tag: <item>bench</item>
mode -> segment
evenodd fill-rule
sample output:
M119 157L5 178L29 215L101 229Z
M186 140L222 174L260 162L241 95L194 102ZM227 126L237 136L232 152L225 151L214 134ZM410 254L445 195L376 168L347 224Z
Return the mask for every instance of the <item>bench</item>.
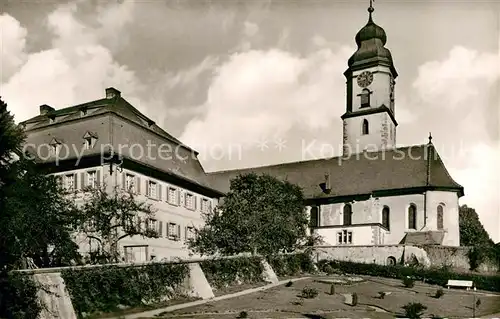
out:
M473 281L461 280L448 280L447 284L446 285L448 289L451 287L464 287L468 290L473 287Z

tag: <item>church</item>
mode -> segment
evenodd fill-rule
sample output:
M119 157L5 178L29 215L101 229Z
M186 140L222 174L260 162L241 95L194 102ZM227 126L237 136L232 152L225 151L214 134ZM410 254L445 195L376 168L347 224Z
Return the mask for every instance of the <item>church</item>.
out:
M355 36L357 49L348 61L348 67L345 72L347 91L346 112L341 116L343 123L343 154L339 157L212 173L215 182L222 191L228 191L229 180L237 175L251 172L268 174L301 186L305 193L313 232L323 237L325 245L432 245L459 246L459 198L464 195L463 187L453 180L433 145L431 135L427 144L396 148L396 132L397 124L395 101L395 90L397 73L391 53L385 46L387 39L384 29L375 24L372 16L374 9L370 5L368 22Z
M89 187L104 185L111 190L115 187L131 190L142 200L152 203L157 210L155 218L139 222L158 231L159 238L128 237L121 240L119 249L126 262L141 262L149 260L190 256L185 241L194 235L194 229L203 225L202 213L212 209L229 189L230 180L238 175L253 172L258 174L265 173L298 185L303 189L310 218L310 231L322 237L325 246L348 247L362 246L423 245L459 246L459 198L464 195L463 187L453 180L433 145L431 136L426 144L396 148L396 121L395 90L397 73L391 53L385 46L387 39L385 31L373 22L373 7L370 5L368 23L355 35L357 49L348 61L345 73L347 94L346 111L341 117L343 121L343 154L338 157L235 170L206 173L197 157L198 153L168 133L126 101L116 88L106 88L104 98L57 110L48 105L41 105L39 115L21 123L27 134L25 150L35 155L40 164L52 174L59 177L63 186L77 193ZM90 238L78 238L78 244L83 254L97 248Z

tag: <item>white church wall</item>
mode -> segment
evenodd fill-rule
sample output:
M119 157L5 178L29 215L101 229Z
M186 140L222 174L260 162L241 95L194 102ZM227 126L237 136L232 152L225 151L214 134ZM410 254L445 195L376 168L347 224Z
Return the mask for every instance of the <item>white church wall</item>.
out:
M439 204L443 205L443 230L445 231L442 245L447 246L460 246L459 221L459 201L457 193L444 191L429 191L427 194L427 228L430 230L438 230L437 225L437 208Z
M374 232L371 225L361 226L354 226L336 226L329 228L319 228L315 230L316 234L322 237L325 245L372 245L376 244L374 241ZM347 233L351 240L350 242L344 240L344 235ZM339 237L342 236L342 242Z
M390 210L390 227L389 231L384 231L383 236L380 236L380 244L398 244L403 238L407 232L415 231L408 229L408 211L410 204L414 204L417 209L417 217L416 230L421 230L424 225L424 194L415 194L411 195L393 196L387 197L371 198L365 201L359 201L351 203L352 207L352 225L382 223L382 210L386 205ZM320 226L343 226L343 215L344 203L336 203L334 204L321 205L319 223ZM338 228L325 228L321 230L321 234L329 239L328 242L332 244L336 243L337 239L336 234ZM371 240L361 237L359 244L370 244ZM360 226L355 227L349 226L347 228L356 228L357 232ZM372 233L371 229L368 233L371 239Z

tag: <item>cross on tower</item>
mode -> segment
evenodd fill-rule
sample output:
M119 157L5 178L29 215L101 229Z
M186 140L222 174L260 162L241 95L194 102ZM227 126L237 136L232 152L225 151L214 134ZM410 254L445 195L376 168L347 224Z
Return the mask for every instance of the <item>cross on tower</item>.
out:
M368 10L371 14L374 10L373 5L374 0L370 0L370 5L368 9Z

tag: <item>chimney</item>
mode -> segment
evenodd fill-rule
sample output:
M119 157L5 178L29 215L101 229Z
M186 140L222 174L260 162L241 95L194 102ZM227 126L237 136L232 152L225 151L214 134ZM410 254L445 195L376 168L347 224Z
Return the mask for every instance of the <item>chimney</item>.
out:
M110 87L105 90L106 94L106 99L111 99L115 98L120 97L121 93L121 92L116 89L112 87Z
M56 110L52 107L48 105L44 104L39 107L40 113L40 115L44 115L50 112L54 111Z

